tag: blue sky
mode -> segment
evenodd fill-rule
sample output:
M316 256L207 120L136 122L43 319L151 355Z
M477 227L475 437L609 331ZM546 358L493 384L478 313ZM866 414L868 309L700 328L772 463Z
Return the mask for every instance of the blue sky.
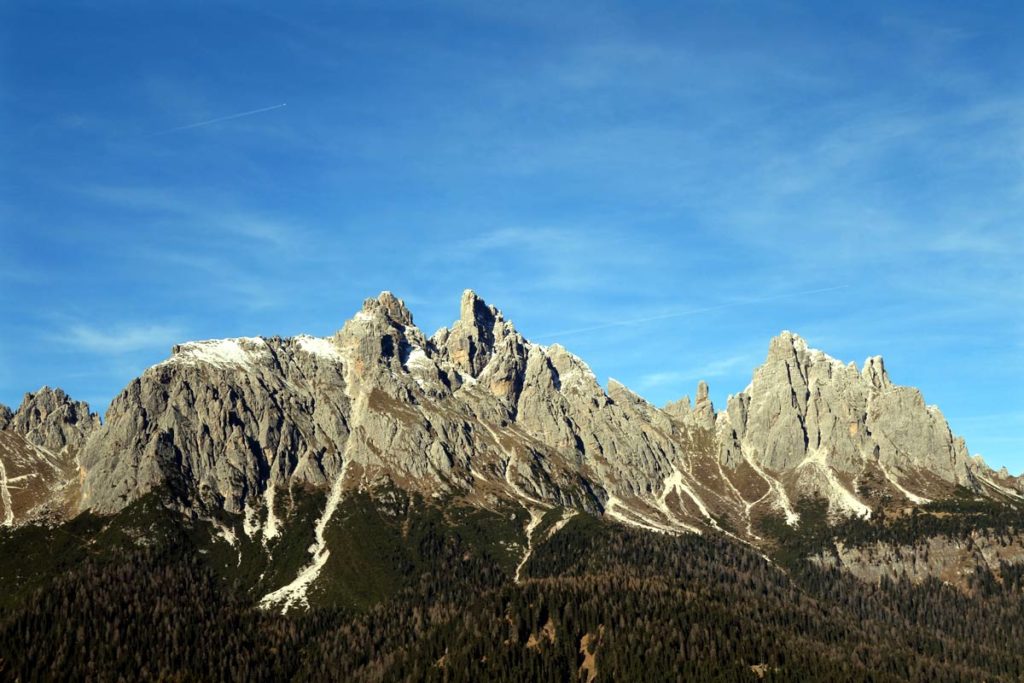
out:
M17 405L23 392L54 384L102 409L128 381L182 340L228 336L334 332L368 297L388 288L404 298L427 333L457 317L459 292L469 286L502 309L530 339L562 343L588 361L603 382L611 375L659 404L688 393L705 377L717 403L745 386L774 334L789 328L844 361L882 353L896 382L918 386L990 464L1024 470L1024 50L1021 3L642 3L288 3L269 10L225 3L21 3L0 8L0 402Z

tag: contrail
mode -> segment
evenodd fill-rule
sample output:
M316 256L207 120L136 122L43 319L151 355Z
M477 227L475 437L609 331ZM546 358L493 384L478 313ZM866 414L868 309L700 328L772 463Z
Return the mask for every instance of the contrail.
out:
M212 119L182 126L172 128L151 134L152 137L168 134L174 132L191 129L230 120L252 115L286 107L286 103L276 105L254 110L234 114Z
M706 307L668 313L626 320L622 320L586 327L549 333L541 335L536 339L559 337L612 328L628 326L667 319L687 316L710 311L755 304L778 299L833 291L849 287L849 285L840 285L825 288L787 293Z

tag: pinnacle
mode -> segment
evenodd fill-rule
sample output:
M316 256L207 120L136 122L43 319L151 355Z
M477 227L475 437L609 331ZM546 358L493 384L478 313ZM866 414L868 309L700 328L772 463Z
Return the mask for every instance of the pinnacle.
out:
M893 386L885 367L884 360L880 355L866 358L861 375L876 389L884 389Z
M406 326L413 324L412 314L406 306L403 300L396 297L392 292L385 290L380 293L376 298L372 298L364 300L363 310L371 315L383 313L390 320Z
M465 323L475 326L482 325L489 327L493 326L494 321L499 315L497 309L487 305L485 301L480 297L471 289L465 289L462 295L460 303L460 320Z
M767 357L769 361L775 359L788 359L793 357L796 353L798 345L804 341L797 335L787 330L783 330L780 334L772 338L769 343L768 353Z

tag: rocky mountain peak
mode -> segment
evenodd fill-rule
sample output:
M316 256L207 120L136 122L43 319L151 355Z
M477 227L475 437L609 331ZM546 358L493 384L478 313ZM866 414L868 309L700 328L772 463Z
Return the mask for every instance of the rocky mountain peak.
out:
M36 392L26 394L17 412L0 405L0 526L11 526L47 516L62 517L76 505L75 492L78 479L77 454L89 437L101 428L99 417L90 411L86 403L72 400L62 390L44 387Z
M700 380L698 383L696 393L696 403L708 402L709 390L708 383L704 380Z
M382 316L387 320L403 326L413 326L413 317L403 300L398 298L391 291L383 291L375 298L369 298L364 301L362 312L372 316Z
M682 418L686 417L692 413L691 399L689 395L684 395L683 397L677 400L666 403L663 409L668 414Z
M524 341L511 324L505 320L500 310L488 304L471 289L463 291L460 303L460 316L450 329L439 332L433 339L446 358L460 371L475 378L479 376L506 339L513 339L513 347L520 347ZM522 362L515 365L525 367L525 352L522 348L514 349L510 351L517 352Z
M20 406L7 420L7 428L20 433L29 441L37 445L58 452L66 447L78 449L92 431L100 426L99 416L91 412L87 403L73 400L61 389L45 386L33 393L26 393Z
M916 503L949 485L980 486L969 469L964 442L953 435L940 411L926 406L920 390L892 385L881 357L868 358L861 373L853 363L846 364L810 347L799 335L786 331L771 340L766 361L755 372L751 385L729 404L729 422L745 456L769 472L784 473L793 487L805 494L811 492L827 497L833 507L855 514L866 514L868 508L859 498L852 482L871 473L890 482L897 493Z
M715 420L715 412L713 404L709 396L709 387L705 380L700 380L697 385L696 398L693 409L694 417L698 425L707 429L713 428Z
M475 327L479 329L492 329L496 321L502 318L501 312L494 307L489 305L471 289L465 289L460 300L460 322L467 326Z
M647 401L641 396L619 381L613 378L609 378L607 384L607 395L614 402L618 404L636 407L642 407L646 410L650 407Z
M769 343L768 355L765 362L779 361L783 361L797 357L799 351L804 351L808 348L806 342L798 335L793 333L788 330L784 330L778 335L772 338Z
M798 334L784 329L780 334L770 340L766 364L789 361L795 366L803 370L812 365L825 365L834 368L839 366L848 367L838 360L818 349L810 347L806 340Z
M880 356L874 356L866 359L862 372L863 377L874 389L879 390L887 389L891 387L892 383L886 370L883 358Z

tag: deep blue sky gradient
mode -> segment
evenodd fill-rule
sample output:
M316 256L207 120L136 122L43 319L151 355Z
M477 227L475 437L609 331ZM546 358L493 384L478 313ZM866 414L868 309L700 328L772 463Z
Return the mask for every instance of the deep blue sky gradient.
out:
M388 288L405 299L427 334L457 317L460 290L473 287L536 341L559 341L590 363L603 383L611 375L659 404L687 393L704 377L717 404L746 386L772 335L789 328L843 361L882 353L896 382L918 386L990 464L1024 470L1024 47L1021 3L577 3L289 3L262 10L243 3L18 3L0 8L0 402L17 406L23 392L54 384L102 409L128 381L182 340L245 335L331 334L366 298ZM284 103L284 107L204 125L195 124Z

